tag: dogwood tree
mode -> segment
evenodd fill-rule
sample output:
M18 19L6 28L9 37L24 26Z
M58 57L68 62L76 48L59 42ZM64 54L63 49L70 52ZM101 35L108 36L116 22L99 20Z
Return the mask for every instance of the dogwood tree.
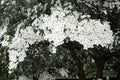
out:
M62 46L70 50L71 54L72 57L75 62L78 69L78 75L80 79L85 80L85 77L83 68L83 64L80 58L77 56L76 51L77 49L81 49L82 47L74 46L75 45L83 45L83 47L83 48L87 50L89 48L94 48L94 45L100 45L103 47L108 47L113 41L113 37L114 39L113 33L110 29L109 21L108 23L107 21L102 23L100 22L102 21L94 19L90 19L91 16L89 15L83 15L82 12L75 11L73 6L71 2L65 2L64 5L60 4L61 3L60 0L57 0L54 5L54 6L49 8L49 6L50 5L46 4L42 7L40 7L42 5L42 1L40 4L34 3L38 5L33 6L35 7L25 9L25 8L19 10L24 11L24 9L27 13L25 16L26 21L24 19L22 23L20 20L19 26L17 22L17 28L14 30L12 34L14 34L13 38L12 38L10 43L9 40L11 36L9 35L4 35L4 40L1 41L2 46L6 46L9 47L9 51L8 49L9 54L9 58L10 62L9 65L9 69L16 68L17 65L19 61L23 61L26 54L25 52L27 51L30 44L34 44L35 42L39 42L43 40L48 40L54 46L50 49L54 54L56 51L56 47L58 46ZM48 13L46 14L40 14L40 11L43 12ZM17 2L14 2L10 4L14 4ZM28 23L30 24L25 24L23 23ZM38 10L38 8L40 8L40 10ZM52 5L54 2L52 3L51 1ZM46 9L46 10L43 9L47 8ZM42 8L43 10L43 11L41 10ZM14 32L14 31L15 31L15 35ZM39 13L39 17L38 15ZM27 19L26 18L27 15Z
M80 62L79 59L77 62L77 57L74 50L73 43L75 41L84 46L84 49L93 48L94 45L99 45L99 44L103 47L108 47L108 45L112 43L114 38L113 33L110 29L110 26L108 22L101 23L100 20L94 20L89 18L89 15L78 15L81 14L80 13L73 11L72 13L71 11L67 9L67 10L60 8L62 7L56 6L55 8L51 8L51 12L52 11L50 16L48 15L42 15L42 19L41 16L39 20L37 19L34 21L32 25L35 26L39 26L39 28L44 30L44 35L46 36L43 38L49 41L54 43L53 44L55 47L59 45L66 44L68 49L74 54L71 54L74 60L75 61L76 61L77 66L79 69L83 69L82 68L80 64L79 66ZM79 70L79 76L81 76L81 74L84 74L82 70ZM83 20L79 21L78 20L79 16ZM67 8L71 9L73 7L68 4L70 6ZM88 19L83 19L86 18ZM110 37L105 37L108 36ZM39 24L40 22L40 26ZM77 63L78 61L79 63ZM68 14L70 15L67 15Z

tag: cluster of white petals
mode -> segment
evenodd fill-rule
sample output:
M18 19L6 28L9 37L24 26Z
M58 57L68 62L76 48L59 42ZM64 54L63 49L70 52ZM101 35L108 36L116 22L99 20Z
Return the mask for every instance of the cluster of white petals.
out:
M24 29L20 29L20 28L22 24L20 24L17 29L15 34L14 37L11 42L8 42L8 37L10 36L6 35L5 34L4 40L0 43L2 43L2 46L8 46L9 48L8 53L9 51L9 58L10 62L9 65L9 69L16 68L19 61L20 62L24 60L24 57L26 57L26 55L25 51L27 51L27 49L29 46L30 45L34 44L35 42L39 42L43 40L42 36L40 34L39 30L36 32L35 33L33 27L29 26Z
M19 26L16 32L15 36L12 40L11 44L9 46L10 49L17 49L17 51L22 51L22 50L26 51L27 49L28 46L29 48L29 44L32 44L37 41L40 42L42 40L42 36L41 36L39 31L38 31L35 33L32 27L29 26L24 29L20 29L20 28Z
M7 32L7 27L9 23L9 19L7 17L4 21L4 22L0 27L0 39L4 34L5 33Z
M8 35L2 35L4 36L4 40L1 42L2 46L8 46L9 42L8 41L10 36Z
M7 31L7 27L5 26L2 27L1 25L0 30L0 39L2 35Z
M9 36L5 34L7 32L7 28L9 23L9 19L7 17L4 21L4 22L0 27L0 39L3 37L4 37L4 40L2 42L0 41L0 44L4 45L2 46L7 46L8 44L8 42L7 42L9 38Z
M99 45L99 44L106 47L113 42L113 38L114 38L112 30L110 30L110 26L108 22L104 22L103 24L99 21L101 20L96 20L88 18L91 17L88 15L82 15L81 18L83 20L79 21L78 22L79 14L79 13L75 11L73 12L72 12L69 10L62 9L61 7L57 7L53 8L52 6L51 10L51 12L52 10L51 15L47 15L45 14L41 16L34 21L32 25L35 26L39 26L39 28L44 30L44 39L49 40L47 41L53 42L53 44L55 47L60 45L64 43L64 41L63 40L68 37L69 37L71 41L76 41L83 45L84 47L84 49L92 48L94 44L95 45ZM85 19L83 18L87 18L88 19Z
M22 24L19 25L14 36L14 37L10 43L8 42L9 36L6 35L3 40L2 43L3 46L8 46L9 48L8 53L9 51L10 62L9 69L16 68L17 65L19 61L23 61L25 56L26 56L25 52L29 46L30 44L34 44L37 40L39 42L43 40L47 40L53 44L54 45L54 49L53 47L52 50L55 54L56 47L63 44L65 39L68 37L69 37L71 41L76 41L83 45L84 47L84 49L92 48L94 44L95 45L99 45L99 44L106 47L113 42L113 37L114 39L113 33L110 29L110 26L108 22L104 22L103 24L98 20L90 19L89 17L91 16L87 15L82 15L76 11L71 12L72 7L70 3L67 3L64 5L69 6L63 9L59 3L60 3L59 0L58 1L56 5L55 3L55 7L52 7L51 10L51 15L43 14L39 17L34 20L32 24L35 28L38 28L37 32L34 32L34 28L29 26L24 29L19 28ZM44 35L40 35L40 33L39 29L41 29L44 31ZM29 8L27 12L32 12L31 8L30 10ZM36 10L37 6L36 5L34 10ZM81 21L78 21L79 18L81 18ZM35 15L36 16L31 16L34 18L37 16ZM27 14L30 15L29 13ZM59 7L58 5L59 4Z
M68 73L69 71L67 69L61 68L59 69L59 73L60 73L62 77L68 77Z
M7 18L6 18L3 24L2 25L1 27L0 25L0 40L3 36L4 38L5 39L1 41L3 42L0 42L2 45L3 46L8 46L9 42L8 43L9 37L9 35L4 34L7 32L7 28L9 23L9 19Z

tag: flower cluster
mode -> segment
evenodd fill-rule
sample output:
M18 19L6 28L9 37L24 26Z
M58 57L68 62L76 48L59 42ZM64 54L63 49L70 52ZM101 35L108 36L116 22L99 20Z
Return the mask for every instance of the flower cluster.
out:
M79 14L81 13L75 12L77 11L72 12L69 10L65 10L60 7L54 8L52 6L51 11L52 11L50 16L46 15L43 15L38 18L40 19L36 19L33 23L32 25L37 26L39 26L39 28L44 30L44 39L49 40L47 41L53 42L53 44L55 47L64 43L63 40L67 37L69 37L71 41L76 41L83 45L85 50L86 49L93 47L93 45L99 45L99 44L106 47L113 42L113 37L114 39L113 33L110 29L110 26L108 22L104 22L103 24L99 21L101 20L96 20L88 18L91 16L87 15L83 15L79 18L83 19L80 21L78 21L78 19L80 15Z
M42 36L40 34L39 30L36 32L35 33L33 28L29 26L24 29L20 29L20 26L23 24L20 24L17 29L15 34L14 37L11 42L8 42L8 39L9 37L10 36L6 35L3 41L1 42L3 46L8 46L9 48L8 53L9 51L9 58L10 62L9 65L9 69L11 69L17 67L18 62L25 60L24 59L25 56L26 58L26 54L25 51L27 51L27 49L29 46L29 45L33 44L38 41L39 42L43 40Z
M9 19L7 17L4 21L4 22L0 27L0 39L4 34L5 33L7 32L7 27L9 23Z
M54 46L52 49L53 52L55 52L57 46L62 45L64 42L64 38L65 40L68 36L69 37L71 41L76 41L83 45L84 47L84 49L92 48L94 44L95 45L99 45L107 47L107 46L113 42L113 37L114 39L113 33L110 29L110 26L108 22L104 22L103 24L98 20L90 19L90 16L88 15L82 15L76 11L71 11L72 7L73 8L70 3L66 3L65 6L67 6L67 7L63 9L61 5L59 3L60 3L59 0L58 1L55 5L55 7L51 7L51 15L43 14L39 17L37 18L36 17L36 15L31 17L35 18L34 22L33 20L32 26L33 26L38 29L35 33L34 30L34 28L29 26L24 29L19 28L22 24L19 25L14 36L14 37L10 43L7 43L9 36L5 36L5 40L3 40L2 45L4 46L8 46L9 48L8 53L9 51L10 62L11 60L9 68L11 69L17 66L18 63L15 62L23 61L25 56L26 56L25 52L29 46L29 44L33 44L37 41L39 42L43 40L47 40L53 44ZM44 31L44 35L40 35L40 31L38 30L42 30ZM31 9L27 11L31 13ZM36 5L35 8L33 11L36 10ZM80 20L80 21L77 20L81 19ZM57 5L59 4L59 6ZM28 15L30 15L29 13Z

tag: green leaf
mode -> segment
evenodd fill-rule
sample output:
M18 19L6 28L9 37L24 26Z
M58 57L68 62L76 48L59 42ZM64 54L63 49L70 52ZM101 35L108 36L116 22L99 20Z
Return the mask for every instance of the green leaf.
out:
M43 29L39 29L41 35L45 34L44 33L44 30Z
M3 23L3 22L0 18L0 27Z
M66 27L65 29L64 27L64 34L67 30Z
M25 24L22 24L20 27L20 29L25 29L26 28Z
M11 42L13 38L14 37L10 35L9 38L8 42Z

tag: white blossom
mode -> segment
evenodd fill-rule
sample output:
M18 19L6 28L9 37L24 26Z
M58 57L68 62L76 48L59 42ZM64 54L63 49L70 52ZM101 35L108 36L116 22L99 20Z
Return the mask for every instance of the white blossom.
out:
M9 42L8 43L9 38L9 35L4 35L4 40L1 42L2 46L8 46Z
M68 36L69 37L71 41L76 41L83 45L84 47L84 49L92 48L94 44L95 45L99 45L99 44L104 47L108 47L108 44L111 44L113 41L113 37L114 39L113 33L110 29L110 27L109 22L104 22L103 24L98 20L90 19L90 16L88 15L81 15L81 13L74 11L68 10L68 8L72 9L72 7L70 3L66 4L67 7L65 9L61 8L60 0L57 0L56 5L55 3L54 7L51 7L51 15L43 14L39 17L37 19L36 16L32 16L32 20L34 18L36 18L34 21L33 20L32 26L34 26L35 27L28 26L24 29L22 29L20 28L21 24L20 25L19 24L13 39L12 40L12 41L7 43L7 35L5 38L2 43L4 46L8 46L9 48L10 62L9 66L10 69L14 68L18 64L17 61L23 61L26 56L25 52L29 46L31 43L31 45L35 43L35 42L39 42L43 40L47 40L52 43L54 47L53 46L51 52L55 53L57 45L58 46L64 44L64 38L65 40ZM29 9L28 10L28 15L30 15L29 12L34 12L34 10L36 10L38 6L36 5L33 10ZM39 29L44 31L44 35L40 35L40 33ZM36 28L38 32L34 32L34 28ZM78 21L79 15L81 19L81 21ZM2 30L1 28L0 31ZM59 7L58 5L59 3Z
M4 35L4 40L0 43L2 43L2 46L6 46L9 47L9 51L8 49L9 54L9 58L10 62L9 65L9 69L16 68L19 61L20 62L24 60L24 57L26 57L26 55L25 51L27 51L27 49L29 46L30 45L34 44L35 42L39 42L43 40L42 36L40 34L39 29L35 34L33 27L31 27L29 26L24 29L20 29L20 26L22 25L18 25L18 27L14 36L14 37L11 42L8 41L9 35Z
M103 24L99 21L101 20L97 20L91 19L89 17L91 16L87 15L82 15L81 17L83 20L79 22L78 19L79 13L77 12L73 12L73 15L69 9L67 12L63 9L59 7L59 8L52 7L51 9L52 11L50 16L46 15L45 14L43 18L43 15L38 19L35 20L32 25L37 26L39 26L40 29L43 29L45 34L44 39L48 40L49 41L54 43L52 44L56 47L64 43L63 40L67 37L69 37L71 41L76 41L83 45L85 50L86 49L93 47L93 45L99 45L99 44L103 46L108 47L108 44L111 44L113 42L113 38L114 38L112 30L110 30L110 27L109 22L104 22ZM67 15L67 13L71 13L70 15ZM35 23L40 22L40 24L37 24ZM83 19L87 17L88 19ZM75 14L77 15L74 15Z
M7 26L9 23L9 19L7 17L4 21L4 22L0 27L0 38L1 38L3 34L7 32ZM2 1L3 1L4 0L2 0Z
M67 75L68 72L69 71L63 68L60 68L59 70L59 74L60 73L62 77L68 77L68 73Z

